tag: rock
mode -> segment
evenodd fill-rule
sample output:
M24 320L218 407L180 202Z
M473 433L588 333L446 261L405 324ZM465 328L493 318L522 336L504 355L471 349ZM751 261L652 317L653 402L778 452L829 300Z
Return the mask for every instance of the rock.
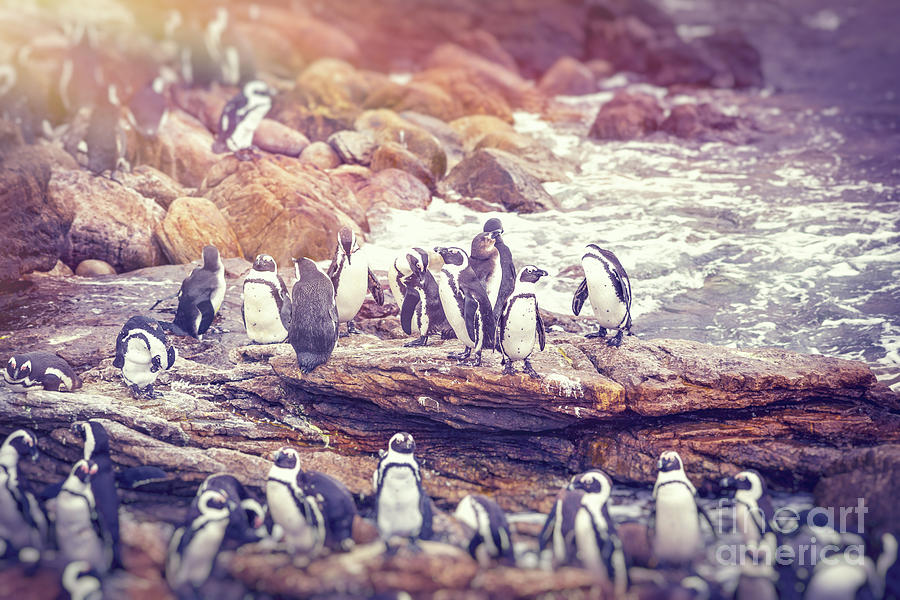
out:
M431 173L434 180L438 180L445 175L447 167L447 156L438 139L423 128L407 120L390 110L384 109L364 112L355 122L355 127L359 130L370 130L374 133L377 144L383 144L393 142L401 145L404 149L417 156Z
M102 260L110 264L119 272L132 270L143 267L162 264L165 258L153 238L153 231L163 218L165 210L153 201L109 179L92 176L88 171L55 169L48 188L52 203L70 205L75 215L67 234L63 260L71 266L89 258Z
M252 161L241 161L229 156L210 170L199 191L217 206L233 229L246 256L253 256L263 252L272 255L279 265L290 265L291 258L306 256L318 260L330 258L334 248L336 232L344 225L364 230L368 229L365 214L352 192L324 171L296 159L282 156L268 156Z
M484 136L493 133L514 134L516 133L511 124L499 118L487 115L470 115L453 121L448 124L459 136L465 150L469 152L473 151Z
M328 138L327 142L341 161L348 164L370 165L377 145L374 135L368 131L343 130L333 134Z
M92 277L108 275L116 275L116 270L108 263L102 260L88 259L80 262L77 266L74 273L75 275L83 277Z
M160 129L156 138L142 138L135 133L129 144L129 160L133 165L144 164L151 166L172 178L180 184L187 187L195 187L199 185L208 171L221 157L212 152L213 136L205 125L183 111L171 110L168 117Z
M299 157L301 161L309 163L321 169L332 169L341 164L341 159L328 143L319 141L310 144L302 151Z
M750 127L737 117L725 115L707 103L699 104L682 104L674 107L667 118L660 125L660 130L685 139L702 142L719 141L724 141L732 143L748 143L752 140L753 134Z
M716 75L712 83L718 87L735 88L761 88L764 84L764 78L762 70L762 60L759 50L749 42L743 32L737 29L731 29L724 31L719 31L696 40L696 44L705 51L704 58L716 69Z
M221 258L244 257L240 244L232 228L214 203L205 198L181 197L174 201L154 233L159 244L170 262L177 264L190 262L200 257L204 246L211 244L218 248Z
M483 29L477 29L473 31L461 31L455 42L464 48L480 56L500 65L507 70L518 74L518 67L515 60L494 35Z
M132 189L146 198L152 199L167 210L175 199L185 195L185 189L171 177L148 165L138 165L129 172L117 173L117 178L127 187Z
M386 106L399 112L405 110L414 110L440 118L446 121L472 114L495 116L509 123L513 122L513 108L500 90L496 89L484 75L461 68L445 67L435 67L416 74L414 82L432 85L442 90L452 102L452 106L440 112L428 107L405 102Z
M211 132L216 134L219 130L219 122L226 103L240 90L234 87L215 86L211 89L200 87L191 87L178 85L171 88L172 100L176 106L203 124Z
M555 201L544 189L536 178L532 175L528 171L515 156L499 150L488 149L476 151L459 163L447 176L441 185L463 196L476 197L502 204L506 210L525 213L535 212L555 207Z
M67 202L59 203L52 200L49 188L52 164L40 151L32 147L21 147L0 164L0 210L6 217L0 221L0 236L4 241L0 250L0 280L13 280L30 271L46 271L52 268L65 251L66 235L75 216L74 208Z
M331 58L323 58L311 63L297 78L295 88L286 99L296 101L309 109L322 109L325 114L331 115L349 125L360 111L362 105L374 87L383 84L387 76L358 71L350 64L342 60Z
M538 84L538 89L550 96L561 95L583 95L592 93L596 91L595 74L591 69L576 59L569 57L563 57L556 61L553 65L541 78Z
M378 146L372 158L371 169L376 172L386 169L397 169L407 172L421 181L431 190L435 190L436 182L434 174L422 161L418 156L397 142L385 142Z
M503 98L510 106L518 109L537 110L542 106L543 99L530 83L520 77L517 72L480 56L455 44L441 44L426 58L425 63L428 69L458 69L464 72L473 80L483 85L483 94L496 94ZM469 115L481 111L468 111ZM468 100L463 98L464 106Z
M464 156L461 137L448 123L434 117L424 114L412 111L404 111L399 115L405 120L418 126L432 134L438 141L447 158L447 169L449 170L459 162Z
M554 152L542 143L527 135L521 134L511 130L497 129L481 137L473 150L492 149L501 150L522 159L522 164L530 174L542 182L549 181L567 181L568 177L565 172L573 172L576 167L557 157Z
M391 81L384 82L369 95L362 108L369 109L390 109L397 112L412 111L427 115L444 121L448 121L462 116L466 110L460 100L436 82L413 80L406 84L402 84ZM497 109L506 114L505 108L501 107Z
M36 271L29 273L24 276L25 278L46 276L51 277L67 277L75 274L73 270L60 260L58 260L55 266L51 269L47 271Z
M426 209L431 201L431 193L426 185L418 178L408 172L392 168L386 168L377 172L363 188L356 192L357 199L368 210L373 206L381 203L388 207L404 210Z
M309 144L309 139L302 133L272 119L263 119L254 134L253 143L261 150L272 153L295 157L300 155Z
M345 164L330 170L329 173L330 177L344 187L350 190L356 195L362 189L369 184L373 176L373 171L368 167L356 164ZM367 211L366 205L361 202L361 210Z
M601 139L625 141L641 137L657 130L663 118L663 113L662 109L653 97L646 94L620 92L611 100L601 107L591 127L589 136Z
M276 63L280 63L286 67L298 64L307 64L324 57L330 57L353 63L359 61L359 46L352 36L339 28L303 11L295 10L277 5L264 5L256 9L245 25L244 31L251 32L255 28L263 28L272 30L282 39L288 42L290 50L286 56L273 56Z

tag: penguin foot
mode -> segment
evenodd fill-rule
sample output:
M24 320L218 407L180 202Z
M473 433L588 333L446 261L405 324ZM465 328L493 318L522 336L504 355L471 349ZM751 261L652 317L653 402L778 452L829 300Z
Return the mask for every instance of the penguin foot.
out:
M234 152L234 156L241 161L246 161L255 159L258 155L257 154L252 147L238 150Z
M131 392L133 398L135 399L139 399L142 395L143 394L141 389L135 384L130 384L128 387Z
M427 345L427 336L422 336L414 340L413 340L404 344L404 347L418 347Z
M455 353L451 353L447 355L447 358L456 360L461 361L468 358L471 354L471 348L468 347L467 346L463 352Z
M524 366L523 371L528 374L532 378L537 379L541 378L540 374L534 369L529 360L525 359L524 362Z
M516 371L512 361L508 361L505 365L503 372L504 375L512 375L516 374Z
M597 331L588 334L584 337L590 339L599 338L605 338L607 334L607 329L601 327Z
M459 361L459 364L467 366L481 366L481 352L478 352L474 357L463 359Z
M620 329L617 334L607 342L607 345L611 347L618 347L622 344L623 338L623 333Z
M362 333L355 325L353 321L352 320L347 322L347 327L348 335L354 334L358 334Z

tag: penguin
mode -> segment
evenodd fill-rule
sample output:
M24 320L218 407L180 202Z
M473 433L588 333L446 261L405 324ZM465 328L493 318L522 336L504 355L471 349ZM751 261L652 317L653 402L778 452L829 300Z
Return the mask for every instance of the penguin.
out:
M208 87L215 82L221 82L223 78L221 62L223 54L222 41L222 36L227 26L228 13L224 8L216 11L214 18L202 26L199 20L192 18L182 29L179 22L174 23L174 28L180 29L178 37L180 49L178 57L182 79L192 87Z
M203 266L194 269L183 281L177 296L178 302L174 320L170 327L177 334L190 336L202 341L202 336L209 328L223 302L226 290L225 269L216 246L206 245L202 252Z
M214 153L219 154L229 151L234 152L236 157L244 161L252 156L254 133L272 106L273 91L263 82L258 80L251 80L244 85L241 91L227 102L219 119L219 130L212 148Z
M263 344L284 342L287 337L287 324L289 324L291 302L285 283L277 271L275 259L265 254L258 254L255 259L251 270L244 279L242 297L242 319L248 336L253 343Z
M47 520L30 486L29 480L20 473L18 466L20 460L28 457L34 462L38 457L37 440L33 433L24 429L17 429L7 436L0 448L0 540L7 546L5 554L10 554L12 550L17 553L19 561L26 563L36 563L43 548L47 535Z
M773 554L776 548L776 542L774 533L768 532L763 539L746 541L743 559L740 565L741 569L734 595L734 600L778 600L779 596L775 584L778 579L778 575L773 567L774 558Z
M269 511L273 524L273 532L280 531L283 538L290 552L317 553L324 543L324 535L316 525L310 522L310 516L314 509L309 503L299 484L301 469L298 453L293 448L283 447L275 453L274 460L267 476L266 489L266 498Z
M185 523L174 532L168 548L165 570L166 579L171 589L180 597L192 591L196 594L197 589L209 578L219 551L226 538L226 533L231 520L228 497L222 491L209 489L200 493L194 498Z
M84 440L83 458L96 466L96 470L90 478L90 488L103 538L110 542L112 553L111 565L113 569L122 568L121 551L119 532L119 500L115 474L110 456L109 437L103 425L94 419L86 422L77 422L72 425L73 431Z
M439 247L434 249L441 257L441 261L430 260L428 267L432 272L438 285L439 295L446 319L453 329L458 339L467 346L462 354L450 354L448 358L460 360L464 364L476 366L481 365L481 352L484 347L491 348L494 342L495 326L492 308L484 287L469 264L468 257L462 249L454 247L447 248ZM468 359L474 349L475 355L474 359Z
M75 560L68 563L63 570L61 581L62 591L57 600L103 600L102 579L100 573L86 560Z
M679 454L674 451L667 451L662 453L657 465L658 475L652 492L653 510L651 517L653 551L658 560L664 563L688 563L696 557L702 548L700 521L701 511L696 502L696 489L687 477Z
M535 293L535 283L542 277L549 273L532 265L527 265L520 270L513 293L508 298L499 320L497 331L497 343L494 347L499 347L503 356L504 374L515 374L514 361L523 360L525 373L534 378L541 377L531 365L529 358L534 349L535 341L538 342L539 350L543 351L545 346L545 331Z
M288 341L295 350L300 370L307 374L327 361L332 353L338 338L338 316L333 285L330 278L320 271L312 260L304 258L295 263L296 282L291 293L292 303L291 318L288 333Z
M13 390L22 391L39 386L45 390L67 392L82 388L82 382L67 361L57 355L46 352L30 352L14 355L8 361L6 367L2 372L5 381Z
M96 503L91 488L91 479L98 471L96 463L82 459L75 463L57 495L51 502L51 511L56 541L62 555L67 561L84 560L100 573L104 574L109 571L112 559L112 543L104 534L102 525L99 520Z
M767 489L766 483L757 470L744 470L733 477L726 478L721 481L720 487L727 490L734 490L734 529L743 536L745 542L757 542L762 539L765 534L771 530L770 524L774 514L774 510Z
M116 340L116 354L112 366L121 369L123 379L135 398L143 394L154 398L153 384L157 378L161 369L169 370L173 365L177 357L177 350L168 343L166 335L159 322L152 318L141 316L134 316L129 319L123 327Z
M414 456L415 443L411 434L404 432L396 433L390 440L387 451L382 454L376 470L373 475L373 486L375 490L375 519L377 528L382 539L386 542L393 536L406 537L413 541L421 539L427 540L432 537L432 512L431 500L424 491L419 465Z
M510 249L505 243L502 237L504 230L500 219L496 218L491 218L486 221L483 227L484 232L495 232L494 245L498 252L501 270L501 279L499 285L499 290L497 298L494 304L495 310L495 321L499 319L500 312L502 311L509 296L513 292L516 281L517 273Z
M97 50L97 31L93 26L80 24L70 31L71 43L61 67L58 83L58 94L66 113L71 116L77 113L81 108L93 106L107 84Z
M892 598L896 598L897 582L890 579L890 572L897 562L898 548L896 537L891 533L884 533L881 538L881 553L875 560L867 555L860 557L856 552L846 552L838 546L827 544L815 564L812 576L805 590L804 600L846 600Z
M339 232L335 252L327 273L334 287L339 321L347 323L347 335L358 332L353 324L353 320L360 310L368 290L378 305L383 305L384 297L381 285L369 267L363 255L359 253L359 247L355 232L350 228L345 226Z
M317 471L300 471L298 478L298 486L308 505L313 509L310 515L312 523L319 531L319 536L327 547L333 550L348 551L354 546L352 531L353 522L357 514L356 504L349 490L338 479Z
M458 504L454 512L454 516L473 530L473 534L468 549L471 555L483 565L487 557L496 559L509 566L515 566L515 559L510 528L505 513L495 501L482 495L475 494L465 496Z
M207 477L199 488L197 494L201 495L205 490L214 490L219 491L227 497L231 514L228 537L245 543L265 538L268 534L265 524L266 516L266 511L264 507L255 496L251 494L237 478L227 473L217 473Z
M162 75L158 75L132 95L128 103L127 119L139 134L146 138L155 138L160 130L164 125L168 117L168 102L165 95L166 81Z
M447 321L442 307L437 282L428 267L430 255L420 248L414 248L412 252L405 254L410 273L404 278L405 294L402 302L400 318L403 331L410 336L416 332L420 335L416 340L405 343L405 347L425 346L430 335L440 334L443 340L456 336Z
M414 253L418 255L420 249L415 248L410 251L403 251L396 257L387 270L388 272L388 283L393 298L399 309L403 309L402 308L407 291L407 280L413 272L410 263L410 258ZM418 261L421 260L427 262L427 257L416 257L413 258Z
M96 177L108 172L110 180L117 181L114 175L124 161L124 147L123 134L119 122L121 111L120 104L115 85L111 84L107 87L107 94L93 107L84 140L88 159L88 168Z
M503 275L499 251L496 247L496 240L500 235L499 231L480 232L472 241L469 255L471 267L484 287L492 308L496 307L498 302L501 282ZM498 309L495 314L499 313Z
M590 570L613 585L617 597L623 597L628 585L627 566L623 547L608 511L608 504L612 489L612 481L603 471L591 470L573 477L568 485L558 493L556 501L544 524L539 539L541 551L551 548L555 564L562 565L573 564Z
M579 315L585 300L589 298L599 325L598 331L587 335L586 338L604 338L607 334L607 329L618 329L617 334L606 343L610 346L615 347L621 346L623 334L631 335L632 322L630 313L632 300L631 284L626 271L613 253L594 244L588 244L582 257L582 265L585 277L579 285L573 297L572 310L575 315Z

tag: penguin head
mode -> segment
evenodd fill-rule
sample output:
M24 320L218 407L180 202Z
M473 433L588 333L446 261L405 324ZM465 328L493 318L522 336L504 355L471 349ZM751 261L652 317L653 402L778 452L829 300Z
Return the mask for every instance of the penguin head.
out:
M413 248L414 253L406 253L407 261L413 273L420 276L428 269L429 261L429 253L420 248Z
M440 255L443 261L445 266L451 266L458 267L458 270L465 269L468 265L468 257L465 252L465 251L457 247L435 247L434 251Z
M272 90L263 82L259 80L251 80L245 84L242 90L243 95L247 98L249 102L264 100L268 100L274 95Z
M659 471L665 473L679 471L683 471L683 464L679 454L675 451L666 451L660 456L657 467Z
M222 491L213 489L208 489L201 492L197 500L197 506L202 514L228 512L228 498Z
M217 270L220 260L219 252L215 246L208 245L203 248L202 254L203 260L203 268L206 270Z
M338 232L338 241L339 251L343 251L343 254L347 257L348 265L351 261L351 255L355 252L359 250L357 239L354 231L350 228L345 226Z
M260 502L253 498L246 498L240 501L240 506L246 516L248 524L254 529L262 527L265 522L266 514L266 510Z
M603 471L597 470L591 470L575 476L574 475L568 487L573 490L581 490L591 494L597 493L605 495L607 497L611 494L612 488L612 483L610 478Z
M276 467L292 470L299 468L299 455L295 449L288 447L281 447L274 455L274 463Z
M5 380L11 383L25 378L30 372L31 366L30 361L26 360L23 361L20 357L14 356L9 359L3 374ZM21 371L27 371L24 373Z
M295 267L295 276L298 281L301 281L311 276L315 276L317 273L321 274L321 273L315 263L310 259L305 257L300 259L293 259Z
M748 500L758 501L767 493L765 481L757 471L752 469L743 471L734 476L726 487L729 487L735 490L735 497L742 497Z
M519 281L529 283L536 283L541 277L549 275L547 274L549 273L533 265L525 265L520 272L518 279Z
M485 258L498 252L495 246L496 239L499 237L499 233L494 231L480 233L472 240L471 247L471 257Z
M406 432L400 432L393 435L389 443L389 449L392 451L407 454L412 454L415 450L415 442L412 435Z
M257 271L265 271L276 272L277 268L276 261L272 256L265 254L258 254L255 259L252 268Z
M101 423L95 420L90 420L86 422L82 421L77 421L71 426L71 430L84 442L84 456L89 459L97 453L109 453L109 437L105 429Z
M71 473L75 478L85 484L89 482L91 477L97 473L98 469L97 464L92 461L81 459L73 465Z
M18 429L10 434L3 443L0 449L0 454L8 453L8 449L15 451L19 458L29 457L33 461L37 460L38 455L37 440L36 436L31 432L25 429Z
M504 232L503 227L500 219L496 218L491 218L484 223L483 230L485 232L498 232L498 237Z

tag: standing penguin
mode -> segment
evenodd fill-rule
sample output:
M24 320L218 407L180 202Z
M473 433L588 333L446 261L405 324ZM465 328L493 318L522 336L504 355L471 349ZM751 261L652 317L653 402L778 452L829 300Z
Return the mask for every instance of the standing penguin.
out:
M122 139L123 133L120 126L121 107L117 94L115 85L110 84L107 89L107 94L101 96L101 100L93 107L84 141L87 147L88 168L96 177L108 171L110 179L115 180L115 174L124 158L124 143Z
M589 299L599 326L598 331L587 335L588 338L602 338L606 336L608 328L617 329L617 334L606 343L610 346L617 347L622 343L623 334L631 335L630 331L632 323L630 314L632 299L631 285L627 273L613 253L594 244L588 244L582 257L582 265L585 276L574 294L572 308L574 314L578 315L586 299Z
M774 512L764 479L757 470L749 469L741 472L734 476L722 480L720 487L727 490L734 490L734 529L743 536L745 542L758 542L770 529L770 525Z
M318 528L320 537L330 549L347 551L353 547L352 528L357 512L355 503L351 494L343 483L327 474L316 471L300 471L298 478L298 486L305 498L307 505L313 508L313 524Z
M98 468L95 463L82 459L75 463L56 497L50 501L56 539L62 555L67 561L84 560L100 573L105 573L110 569L112 558L112 544L108 537L104 537L103 528L98 518L96 503L91 488L91 479L97 472Z
M612 489L612 481L603 471L593 470L574 476L568 486L560 491L540 535L540 549L551 548L556 564L575 564L591 570L613 585L617 597L622 597L628 585L627 568L623 548L607 508Z
M260 254L255 257L252 269L243 281L242 304L242 317L247 334L252 342L262 344L285 342L287 336L287 325L290 321L290 299L285 283L277 271L275 259L265 254Z
M412 273L409 257L414 253L418 254L421 249L412 249L412 252L408 251L403 251L396 257L387 270L388 272L388 284L395 302L401 310L407 290L407 280ZM422 259L427 262L427 258ZM416 260L421 260L417 257Z
M165 95L166 81L163 75L159 75L134 93L128 103L127 118L138 133L145 138L155 138L158 132L164 125L168 116L168 102Z
M102 578L99 572L91 566L89 562L84 560L76 560L68 563L64 568L61 579L62 591L57 600L103 600L102 583Z
M384 304L383 290L364 257L357 252L360 250L355 233L348 227L343 227L338 234L338 241L332 261L327 272L335 291L337 311L340 323L347 322L348 334L357 333L353 321L364 301L367 289L379 306Z
M515 374L514 361L524 360L524 371L533 378L540 377L529 362L529 357L533 351L536 339L542 352L545 346L545 331L535 293L535 284L541 277L546 276L547 272L532 265L526 265L520 272L513 293L509 296L498 323L497 338L498 345L503 355L504 374Z
M701 550L700 510L696 501L696 489L687 477L679 454L674 451L667 451L662 453L658 463L658 474L653 491L653 512L651 517L653 550L658 560L667 563L687 563L693 560Z
M177 356L177 350L168 344L167 337L160 324L154 319L141 316L134 316L127 321L116 340L116 354L112 366L121 369L123 378L135 398L142 394L154 397L153 385L161 369L167 370L173 366Z
M430 539L432 535L432 513L431 500L424 492L419 466L414 456L415 444L412 434L401 432L392 436L387 451L382 453L378 466L373 475L373 486L375 490L375 515L376 525L383 540L387 541L393 536L407 537L412 540L423 539Z
M299 484L301 469L298 453L294 449L285 447L277 451L267 477L266 490L266 497L270 515L273 523L273 533L279 530L286 544L290 552L314 553L318 551L324 542L324 537L310 521L310 514L313 510Z
M734 600L778 600L779 596L774 582L778 580L778 575L773 567L774 558L773 553L776 548L775 534L771 532L765 535L765 539L747 541L746 545L740 545L745 549L743 558L740 562L741 569L734 595Z
M82 382L69 364L62 358L57 355L46 352L31 352L14 355L10 358L2 372L4 379L9 386L16 390L25 391L30 388L41 386L46 390L57 391L72 391L82 388Z
M500 254L495 242L500 235L499 231L480 232L472 241L469 255L470 265L475 272L484 287L492 308L496 307L499 300L500 287L503 276ZM494 314L500 313L501 306Z
M196 591L209 577L222 544L225 539L231 516L228 497L219 490L209 489L200 493L193 501L185 524L176 530L169 544L165 572L166 579L173 591L180 597Z
M511 566L515 564L515 558L513 550L511 532L505 513L499 505L491 499L481 495L466 495L459 503L453 513L456 518L474 530L468 549L473 558L483 564L486 557L497 559Z
M219 130L212 148L213 152L219 154L228 151L234 152L236 157L240 160L246 160L252 156L253 142L254 133L272 106L273 91L263 82L258 80L251 80L244 85L241 91L227 102L220 117L219 124Z
M896 537L891 533L886 533L881 536L881 553L877 556L867 547L866 554L860 557L858 552L843 549L840 545L826 545L819 556L819 560L815 564L812 576L805 590L804 600L845 600L897 598L898 584L896 569L898 554L898 545ZM852 544L857 548L861 547L861 537L858 544ZM871 540L871 545L876 547L875 540Z
M440 255L443 265L433 260L429 262L428 268L435 274L442 306L446 317L457 337L466 347L463 353L447 356L474 366L481 365L481 352L484 347L492 348L495 335L495 322L492 308L484 287L471 267L465 251L457 247L445 248L439 247L434 250ZM474 359L468 359L474 349L475 355Z
M23 458L37 459L37 440L34 434L24 429L17 429L7 436L0 448L0 542L7 546L6 553L13 549L21 562L36 563L47 536L47 522L43 512L30 487L28 479L22 476L18 467L19 461Z
M312 260L304 258L295 263L297 281L294 285L291 293L292 303L291 318L288 335L288 341L294 349L301 371L308 373L327 361L333 351L338 338L338 316L333 285L330 279L320 271Z
M495 320L499 319L500 312L502 311L509 296L513 292L516 281L516 268L509 248L505 243L502 237L504 230L500 219L496 218L491 218L486 221L483 227L483 232L492 232L495 234L494 245L498 252L501 269L502 274L497 298L494 304L495 312Z
M422 249L414 247L413 252L405 254L410 270L403 282L405 286L405 295L402 301L400 318L403 331L409 335L418 332L419 338L403 345L407 347L426 346L429 336L440 333L443 339L447 339L452 333L452 329L447 322L441 303L437 282L428 267L429 261L433 259Z
M183 280L178 296L178 305L173 323L173 330L180 335L189 335L202 341L203 334L208 330L224 299L226 288L224 265L216 248L210 244L203 248L202 256L203 265L192 270L189 276Z

